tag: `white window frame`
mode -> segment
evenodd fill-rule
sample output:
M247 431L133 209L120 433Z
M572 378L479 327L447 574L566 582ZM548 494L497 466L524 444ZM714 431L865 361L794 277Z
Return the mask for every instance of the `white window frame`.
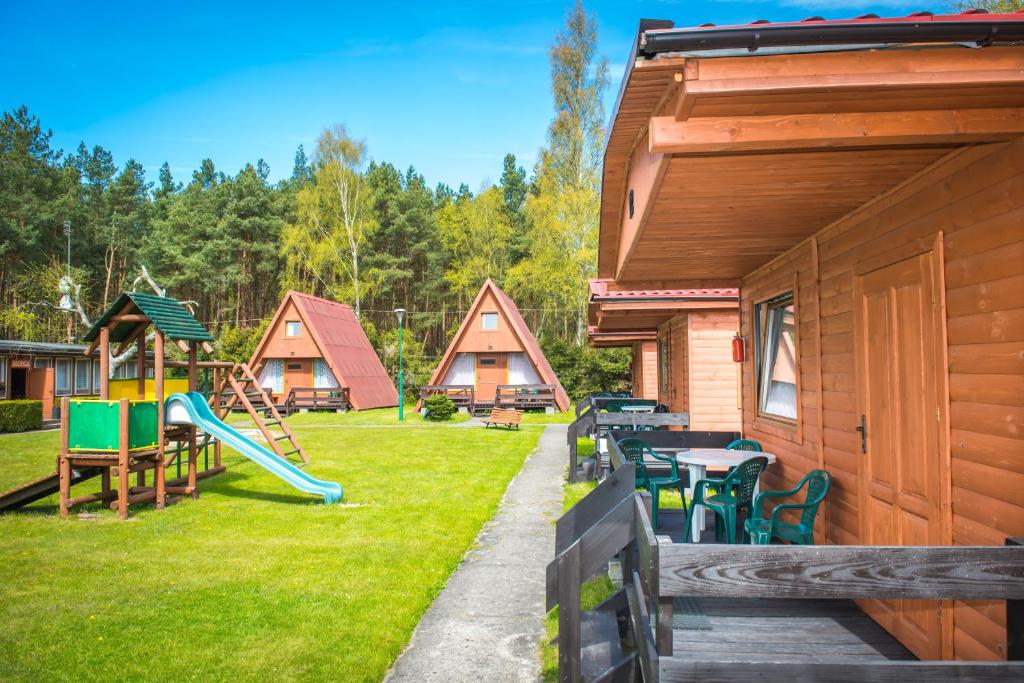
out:
M497 312L483 312L481 315L481 329L488 331L494 331L498 329L498 319L499 317ZM489 326L487 321L492 321L493 325Z
M754 367L757 393L756 398L757 415L767 419L795 425L800 416L799 355L799 345L798 324L795 293L791 290L758 302L754 306L755 350ZM780 351L787 351L783 347L783 329L785 308L793 308L792 335L792 348L794 376L793 389L794 400L792 415L768 411L768 405L771 395L771 385Z
M60 397L72 395L74 384L74 370L73 363L71 358L55 358L54 388L54 395ZM68 385L65 390L61 390L58 383L60 376L60 368L63 364L67 366Z
M92 393L92 367L90 359L80 359L74 359L74 370L72 383L74 395L88 395ZM79 368L85 366L85 374L87 381L84 387L80 387L78 379L80 372Z
M48 369L53 367L53 357L34 357L32 365L33 369Z
M301 336L301 321L294 320L296 321L286 321L285 326L285 336L294 338Z
M93 394L98 394L102 383L100 378L101 364L99 359L92 360L92 366Z

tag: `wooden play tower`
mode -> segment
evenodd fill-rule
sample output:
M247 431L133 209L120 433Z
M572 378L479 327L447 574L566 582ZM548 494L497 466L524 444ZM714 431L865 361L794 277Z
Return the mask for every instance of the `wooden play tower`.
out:
M60 516L66 517L74 506L103 501L125 519L130 504L153 501L158 509L187 495L198 498L197 480L223 471L220 441L199 432L195 426L166 425L164 413L169 381L180 385L172 391L199 391L199 370L211 371L211 404L219 419L234 409L243 408L259 429L272 451L282 458L295 453L306 463L308 459L250 368L244 364L198 360L199 349L212 354L212 335L175 299L142 293L123 293L83 338L88 344L85 355L98 354L100 362L100 393L98 399L63 398L61 410L61 435L58 467ZM135 345L136 380L116 380L116 391L112 391L109 360L128 351ZM95 493L71 497L72 484L98 476L101 489ZM164 358L168 343L174 344L187 356L185 361ZM165 380L166 369L186 370L187 386L179 379ZM166 472L174 465L179 476L169 479ZM200 471L200 450L207 454ZM130 475L135 474L135 484L131 486Z

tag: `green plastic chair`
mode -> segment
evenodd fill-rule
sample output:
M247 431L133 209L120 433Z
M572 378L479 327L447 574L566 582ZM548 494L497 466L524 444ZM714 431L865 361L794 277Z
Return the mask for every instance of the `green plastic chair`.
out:
M753 493L759 477L768 464L768 459L763 456L756 456L739 464L724 478L707 478L699 480L694 486L685 527L686 538L691 539L693 511L699 503L716 514L716 540L721 542L723 527L727 543L735 543L737 510L751 506Z
M658 525L658 516L660 492L666 489L674 489L679 491L683 506L684 514L688 512L683 486L676 459L670 456L659 455L643 440L636 438L626 438L618 442L620 450L627 459L635 465L637 474L637 487L643 487L651 493L652 501L652 528L656 529ZM646 454L656 460L668 463L670 467L670 475L666 477L651 477L644 461ZM641 471L644 479L641 484Z
M726 450L739 450L757 452L762 452L762 448L759 442L749 439L738 439L733 441L726 446Z
M744 539L749 538L752 544L769 544L774 536L791 543L806 545L813 544L813 528L818 508L827 494L831 484L831 476L826 470L813 470L803 477L796 487L787 491L769 491L760 493L754 502L751 516L744 522ZM775 506L766 520L763 515L763 503L766 498L781 498L793 496L806 486L807 490L803 503L781 503ZM785 510L801 510L799 522L794 524L781 521L778 516Z

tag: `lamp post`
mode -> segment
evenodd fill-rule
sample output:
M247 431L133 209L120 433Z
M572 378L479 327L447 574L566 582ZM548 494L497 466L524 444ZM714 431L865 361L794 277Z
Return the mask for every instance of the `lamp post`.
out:
M398 385L399 400L398 409L398 422L404 421L404 382L403 359L403 322L406 311L402 308L396 308L394 311L398 319L399 329L399 362Z

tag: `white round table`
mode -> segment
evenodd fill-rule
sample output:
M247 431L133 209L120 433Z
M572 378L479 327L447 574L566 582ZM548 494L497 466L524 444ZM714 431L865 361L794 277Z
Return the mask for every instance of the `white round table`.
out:
M698 480L706 478L706 471L708 467L725 469L736 466L753 457L762 456L767 458L769 465L776 461L776 456L770 453L738 450L703 448L690 449L677 451L675 456L678 463L687 467L689 471L689 486L686 492L692 497L693 487ZM705 529L705 513L704 506L696 505L693 512L692 540L695 544L700 541L701 532ZM759 491L759 482L756 482L753 495L755 499Z
M627 406L622 406L621 412L626 413L653 413L655 406L653 405L629 405Z

